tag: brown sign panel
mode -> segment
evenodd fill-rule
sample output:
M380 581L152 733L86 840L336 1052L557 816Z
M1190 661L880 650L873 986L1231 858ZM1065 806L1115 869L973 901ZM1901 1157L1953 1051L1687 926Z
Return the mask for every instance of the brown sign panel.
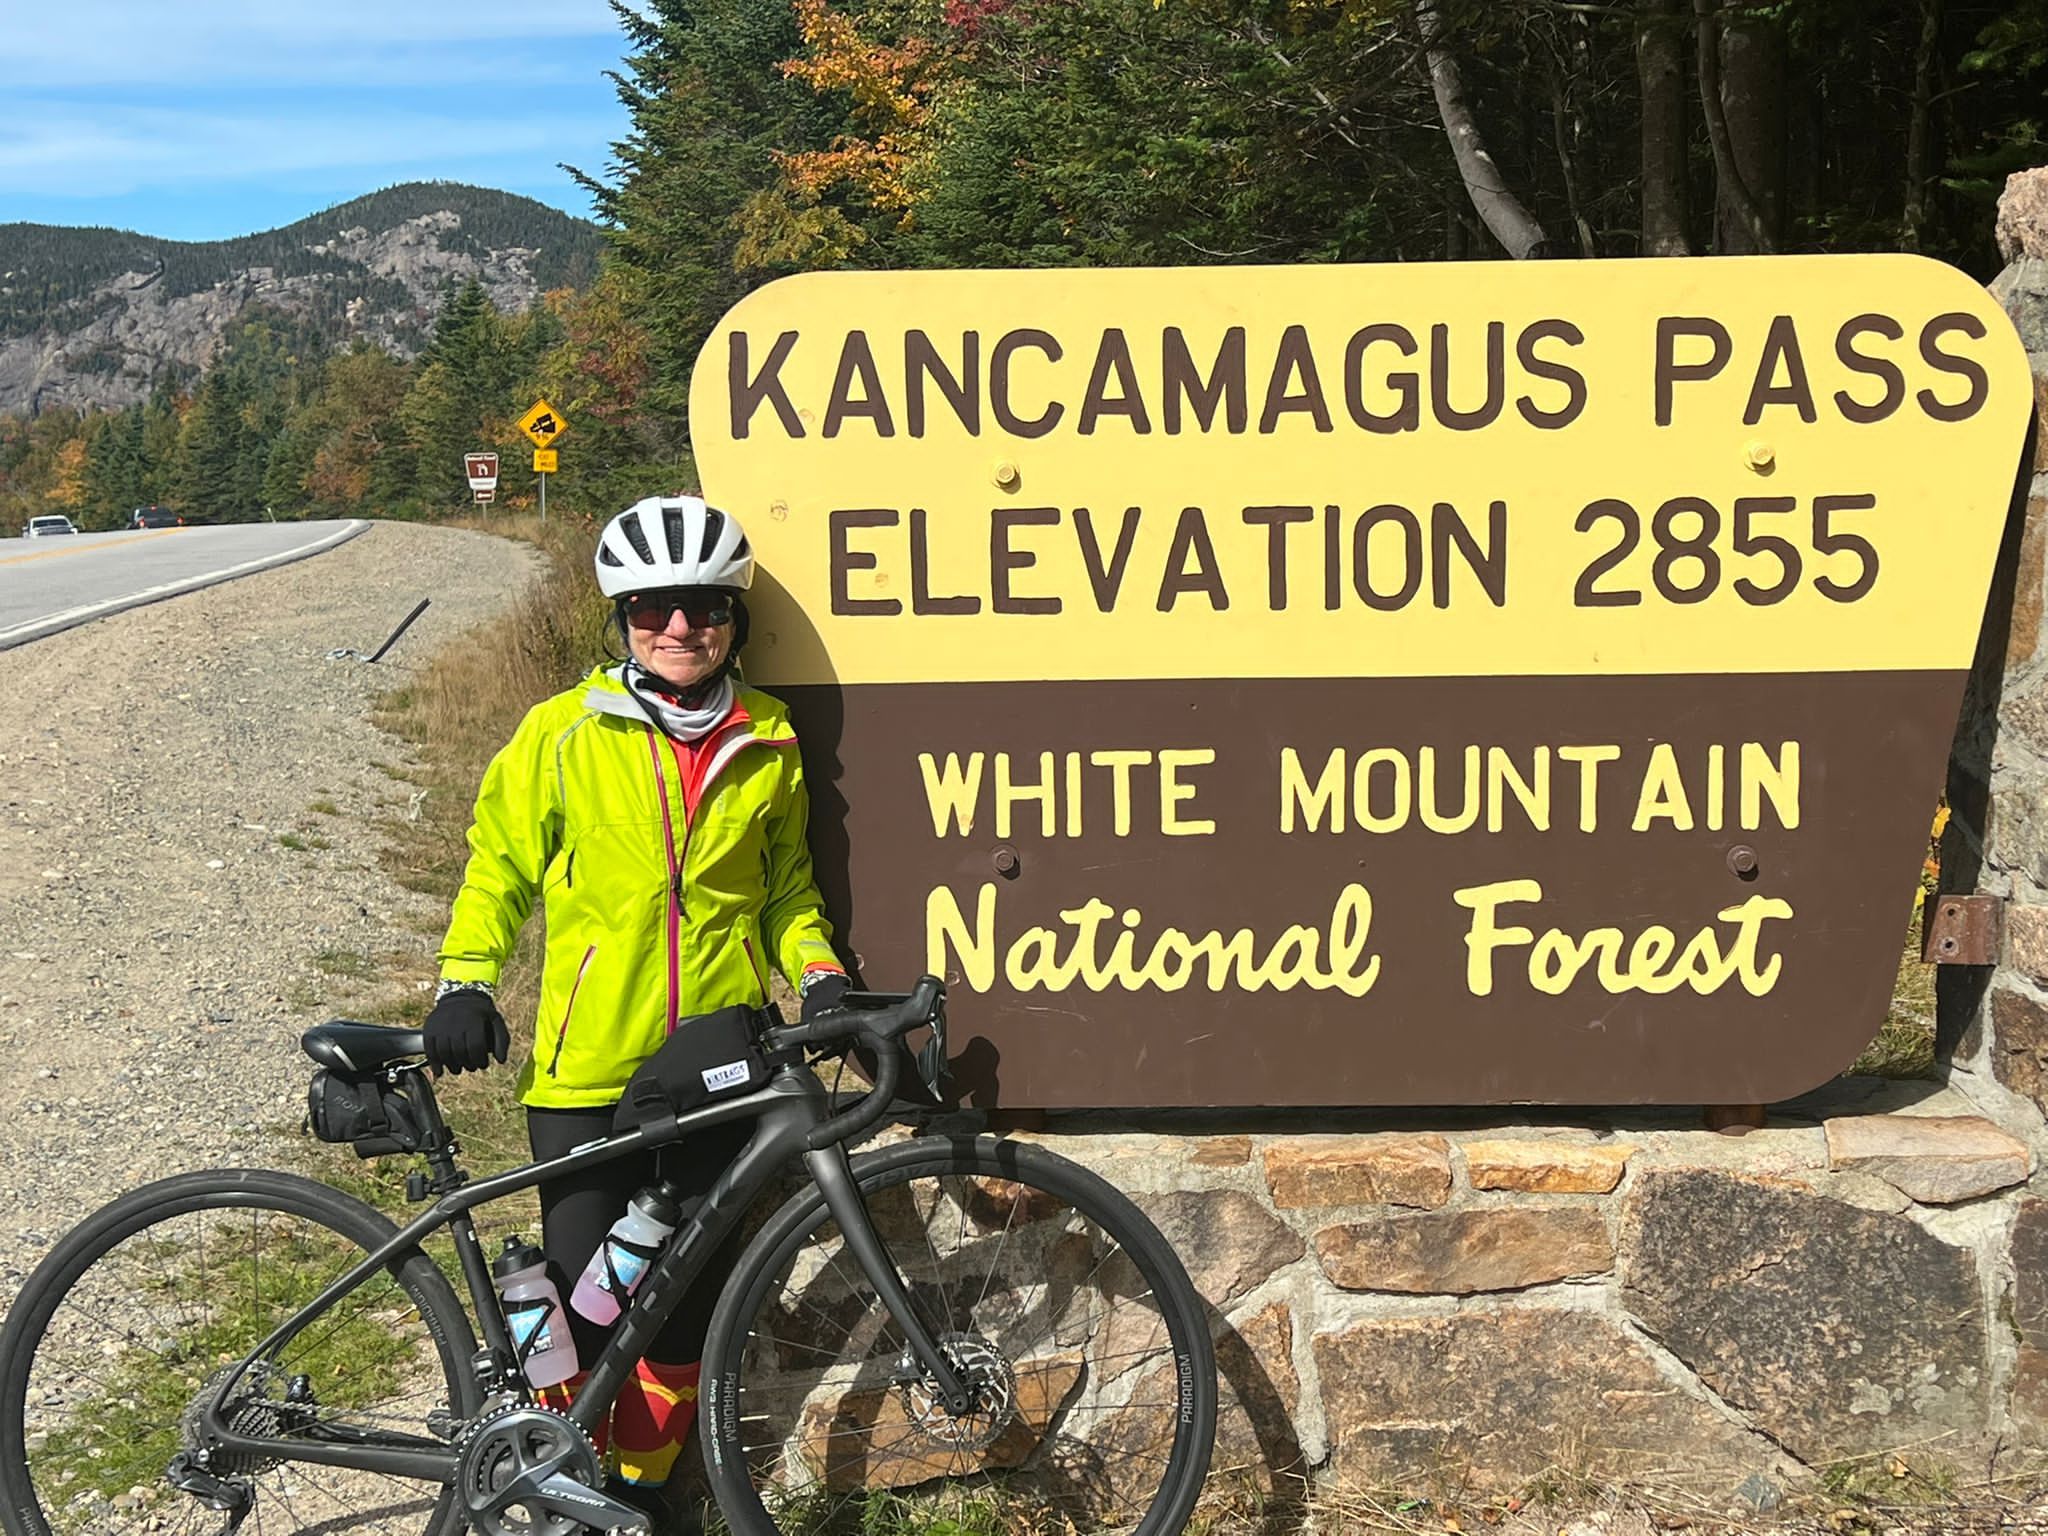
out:
M1850 1062L1881 1023L2031 395L2022 354L2001 313L1959 273L1908 257L1554 266L817 275L775 284L739 304L710 340L693 384L692 431L708 494L742 516L762 556L749 676L790 701L803 736L821 884L869 983L892 987L929 968L950 982L958 1084L975 1101L1015 1105L1768 1102L1810 1088Z

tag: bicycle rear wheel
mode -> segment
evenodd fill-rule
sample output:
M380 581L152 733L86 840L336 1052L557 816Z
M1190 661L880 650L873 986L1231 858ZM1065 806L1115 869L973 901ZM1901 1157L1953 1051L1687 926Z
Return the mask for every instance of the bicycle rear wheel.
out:
M0 1521L10 1536L172 1536L220 1533L227 1517L166 1480L173 1458L196 1447L197 1400L222 1384L229 1369L396 1230L362 1202L310 1180L277 1172L218 1170L179 1176L133 1191L90 1216L62 1240L25 1283L0 1334ZM341 1299L241 1380L222 1415L242 1433L309 1440L356 1436L430 1438L428 1415L438 1409L466 1417L476 1410L467 1361L475 1346L467 1315L427 1254L413 1248ZM243 1531L269 1536L301 1531L346 1536L454 1536L464 1525L452 1488L280 1458L214 1459L208 1473L248 1484L255 1498Z
M967 1536L1116 1531L1173 1536L1199 1499L1213 1441L1217 1384L1204 1306L1170 1247L1132 1203L1095 1175L1031 1145L991 1140L924 1138L854 1159L854 1172L877 1228L936 1338L975 1390L974 1408L958 1416L946 1410L852 1256L816 1188L792 1198L747 1249L718 1304L706 1343L703 1441L711 1481L726 1519L742 1536L875 1530Z

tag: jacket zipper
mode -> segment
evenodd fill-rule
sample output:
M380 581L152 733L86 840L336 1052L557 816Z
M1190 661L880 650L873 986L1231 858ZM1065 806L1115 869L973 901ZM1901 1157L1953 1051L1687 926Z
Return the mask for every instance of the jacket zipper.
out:
M560 1058L565 1045L578 993L582 982L593 959L597 946L594 944L588 947L578 970L564 1013L557 1041L548 1068L548 1074L551 1078L556 1077Z
M683 868L677 852L671 819L669 794L655 737L658 733L650 731L647 737L660 806L665 855L670 876L667 911L667 957L668 1001L665 1036L674 1032L679 1006L679 942Z
M685 863L695 820L687 812L687 785L679 749L672 740L668 742L686 804L684 838L680 854L675 844L666 779L662 771L656 731L649 730L648 741L660 806L665 850L670 874L667 929L669 1002L665 1034L673 1034L677 1021L680 998L680 923L683 900ZM700 799L727 762L748 744L791 745L796 738L750 738L733 751L713 760L713 769L700 788ZM763 1001L767 999L766 981L749 941L746 946L750 965L762 987Z

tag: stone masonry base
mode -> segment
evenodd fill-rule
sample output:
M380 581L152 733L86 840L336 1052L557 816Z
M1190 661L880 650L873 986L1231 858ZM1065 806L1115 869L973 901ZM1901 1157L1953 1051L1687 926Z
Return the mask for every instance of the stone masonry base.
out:
M1298 1117L1056 1115L1027 1137L1099 1172L1138 1202L1174 1244L1210 1307L1225 1395L1214 1468L1281 1505L1358 1487L1428 1496L1514 1492L1558 1475L1664 1487L1723 1502L1812 1486L1824 1474L1903 1449L1919 1464L1971 1469L2041 1444L2048 1417L2048 1203L2030 1190L2036 1150L1984 1118L1953 1087L1852 1078L1772 1111L1767 1127L1737 1137L1701 1130L1697 1111L1618 1111L1599 1117L1516 1122L1475 1110L1359 1114L1309 1127Z

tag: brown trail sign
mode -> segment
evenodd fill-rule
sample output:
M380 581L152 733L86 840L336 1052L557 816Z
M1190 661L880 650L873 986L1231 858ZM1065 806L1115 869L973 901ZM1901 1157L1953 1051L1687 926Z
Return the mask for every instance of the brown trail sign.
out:
M803 737L821 885L871 984L947 976L963 1091L1006 1105L1773 1102L1843 1068L1878 1028L2000 535L2032 391L2007 318L1961 273L1915 257L1848 257L1436 267L803 275L750 294L713 333L692 384L692 432L709 497L741 516L760 551L749 676L790 702Z

